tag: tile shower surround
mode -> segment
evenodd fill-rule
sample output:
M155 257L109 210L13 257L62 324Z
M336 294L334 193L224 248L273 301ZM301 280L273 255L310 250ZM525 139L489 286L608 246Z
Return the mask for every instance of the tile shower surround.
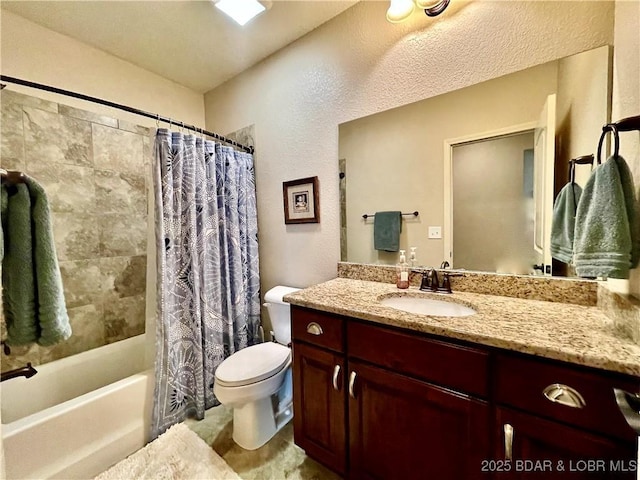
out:
M31 346L13 347L11 356L1 355L2 372L30 363L37 365L131 337L143 333L145 328L147 209L148 169L152 155L155 130L94 113L6 90L0 92L2 129L0 151L0 166L6 169L23 171L38 180L44 187L50 200L57 253L64 285L67 307L73 331L71 339L51 347ZM2 334L4 338L6 328L2 320Z

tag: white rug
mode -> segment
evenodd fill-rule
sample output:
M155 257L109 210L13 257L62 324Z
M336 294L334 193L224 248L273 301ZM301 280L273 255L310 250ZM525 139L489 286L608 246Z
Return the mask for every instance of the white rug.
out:
M242 480L215 451L210 447L196 434L183 424L178 424L173 426L155 440L101 474L94 479L97 480Z

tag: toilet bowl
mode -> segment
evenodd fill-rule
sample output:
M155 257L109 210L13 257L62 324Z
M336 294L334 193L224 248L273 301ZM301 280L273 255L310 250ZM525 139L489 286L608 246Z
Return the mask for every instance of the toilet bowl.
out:
M221 403L233 409L233 432L232 437L237 444L248 450L253 450L262 446L276 434L293 416L292 395L291 351L289 347L291 340L289 304L282 301L283 295L299 290L291 287L277 286L265 293L266 306L274 329L274 341L251 346L234 353L219 365L215 373L214 394Z

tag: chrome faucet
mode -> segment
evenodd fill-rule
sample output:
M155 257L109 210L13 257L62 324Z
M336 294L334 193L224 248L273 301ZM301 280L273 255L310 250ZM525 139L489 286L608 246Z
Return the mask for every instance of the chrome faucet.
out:
M3 381L23 376L29 378L33 376L37 373L37 370L33 367L31 363L27 363L27 365L16 369L1 373L0 376L0 382L5 382Z

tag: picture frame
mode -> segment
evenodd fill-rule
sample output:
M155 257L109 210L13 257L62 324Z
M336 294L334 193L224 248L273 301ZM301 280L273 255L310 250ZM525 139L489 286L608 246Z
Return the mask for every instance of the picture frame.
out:
M319 223L319 196L318 177L314 176L290 181L283 182L283 196L285 224Z

